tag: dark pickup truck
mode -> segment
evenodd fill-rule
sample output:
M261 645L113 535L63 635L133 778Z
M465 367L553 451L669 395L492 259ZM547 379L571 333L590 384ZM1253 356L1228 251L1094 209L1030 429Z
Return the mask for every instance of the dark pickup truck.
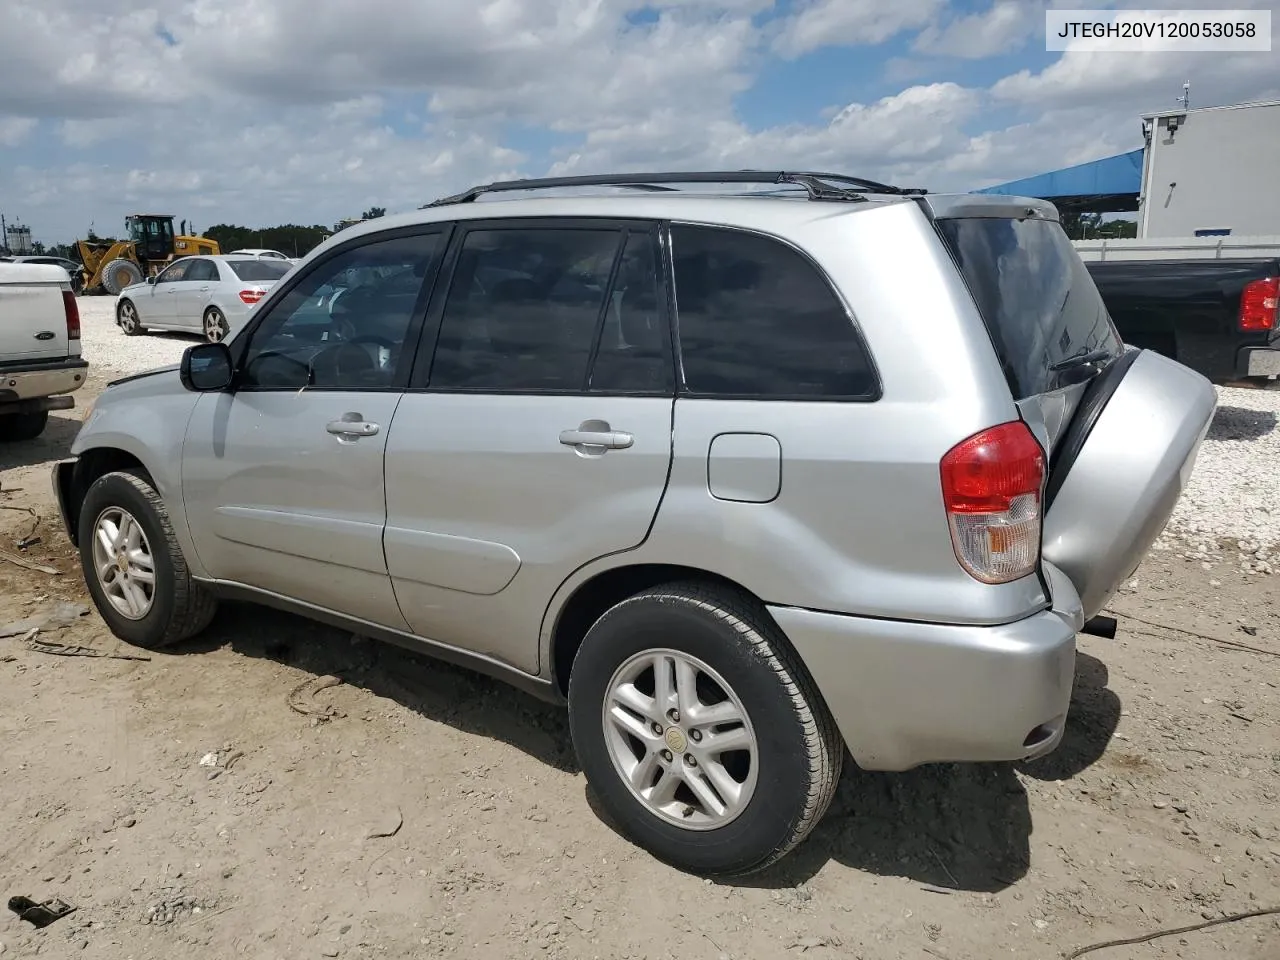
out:
M1086 263L1123 341L1171 357L1217 383L1280 376L1280 257L1230 259L1105 260Z

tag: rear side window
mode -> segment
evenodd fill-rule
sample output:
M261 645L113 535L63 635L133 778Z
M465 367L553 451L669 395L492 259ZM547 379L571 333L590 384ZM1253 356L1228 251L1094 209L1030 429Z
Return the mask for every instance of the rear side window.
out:
M982 316L1015 400L1025 399L1079 380L1079 368L1070 361L1097 353L1100 365L1121 354L1123 347L1090 274L1058 223L1036 219L984 218L939 219L938 228L964 278Z
M248 282L275 281L281 278L292 269L292 264L265 260L255 259L253 260L232 260L224 261L230 268L239 280Z
M876 381L867 352L852 321L829 284L816 267L796 250L772 238L736 230L676 225L671 230L680 347L687 390L690 394L719 397L869 399L876 395Z

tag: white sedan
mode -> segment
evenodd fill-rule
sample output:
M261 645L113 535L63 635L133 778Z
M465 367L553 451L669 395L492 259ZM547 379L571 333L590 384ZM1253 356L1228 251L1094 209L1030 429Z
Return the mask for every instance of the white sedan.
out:
M291 262L296 264L298 259L289 257L285 254L275 250L260 248L248 248L231 251L230 256L246 256Z
M180 258L155 277L123 289L117 297L116 323L126 335L136 335L150 329L200 333L211 342L219 342L234 334L241 326L251 310L274 284L292 269L292 262L244 256L219 255Z

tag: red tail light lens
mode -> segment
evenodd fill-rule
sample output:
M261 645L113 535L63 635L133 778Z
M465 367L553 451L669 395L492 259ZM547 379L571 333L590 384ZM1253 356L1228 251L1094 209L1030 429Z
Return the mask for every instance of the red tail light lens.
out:
M64 305L64 309L67 337L68 341L81 340L81 325L77 302L74 293L65 289L62 293Z
M1039 562L1041 534L1041 500L1045 477L1045 457L1042 449L1024 422L1016 421L997 426L973 435L951 449L941 460L942 491L957 559L972 577L986 583L1005 583L1032 573Z
M1246 287L1242 295L1238 322L1239 330L1250 332L1265 332L1276 328L1280 313L1280 277L1271 277L1250 282Z
M252 305L260 301L265 295L265 291L256 289L240 290L239 295L240 299L246 304Z

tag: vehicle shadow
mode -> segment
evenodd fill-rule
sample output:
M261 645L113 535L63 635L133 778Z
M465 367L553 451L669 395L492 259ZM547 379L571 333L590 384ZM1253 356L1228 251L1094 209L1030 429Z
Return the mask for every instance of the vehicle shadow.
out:
M1212 440L1253 441L1268 435L1276 429L1278 419L1276 412L1255 410L1232 406L1218 406L1208 432L1205 438Z
M362 639L304 618L250 604L223 603L213 624L202 635L172 649L177 654L208 652L227 645L240 654L287 664L317 677L332 675L352 686L393 701L434 722L449 724L460 731L501 741L560 771L578 773L564 710L481 674L374 640Z
M1079 653L1070 716L1061 746L1047 758L1022 764L938 764L894 774L862 771L846 756L845 771L829 813L805 843L774 867L733 884L792 891L817 874L830 861L880 876L902 877L947 891L998 892L1018 882L1029 870L1032 823L1028 796L1018 774L1043 781L1072 777L1100 759L1120 719L1120 700L1107 686L1109 672L1099 659ZM351 635L290 615L247 604L227 604L208 632L173 651L194 654L229 645L240 654L283 662L318 677L330 675L461 731L501 741L556 769L578 774L565 711L479 674L371 640L353 640ZM586 802L606 826L622 834L584 783Z
M0 443L0 470L13 469L50 463L54 460L67 456L71 446L81 426L81 421L63 413L50 413L45 431L39 437L28 441Z

